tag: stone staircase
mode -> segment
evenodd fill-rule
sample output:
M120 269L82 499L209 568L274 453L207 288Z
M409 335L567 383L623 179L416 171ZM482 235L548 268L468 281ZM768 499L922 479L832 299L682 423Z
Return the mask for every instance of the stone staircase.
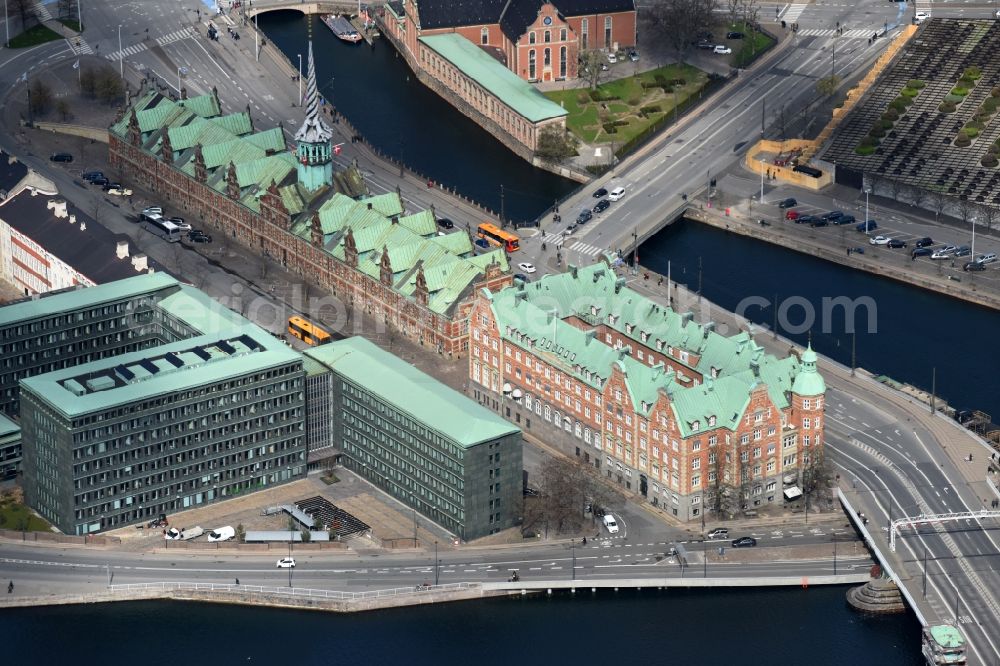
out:
M899 590L893 580L878 578L870 581L858 587L850 589L846 594L847 602L858 611L875 614L892 614L906 612L906 605Z

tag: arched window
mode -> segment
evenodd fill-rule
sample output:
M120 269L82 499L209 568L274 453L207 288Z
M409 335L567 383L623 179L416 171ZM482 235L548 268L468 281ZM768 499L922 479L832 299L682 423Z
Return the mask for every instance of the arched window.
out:
M545 48L543 52L543 62L545 67L551 67L551 48Z
M543 40L546 44L551 42L551 31L547 30L545 30L543 36Z
M560 78L565 78L567 75L567 47L563 45L560 49L560 61L559 74Z
M489 40L489 32L488 28L484 27L481 30L481 45L487 45Z
M605 17L604 28L604 47L610 49L612 44L612 17L608 16L609 17Z
M529 44L535 44L536 42L536 34L534 31L530 32L529 33Z
M536 53L534 49L529 51L529 80L536 80Z
M589 20L587 18L583 18L581 24L581 37L580 35L581 50L586 51L588 48Z

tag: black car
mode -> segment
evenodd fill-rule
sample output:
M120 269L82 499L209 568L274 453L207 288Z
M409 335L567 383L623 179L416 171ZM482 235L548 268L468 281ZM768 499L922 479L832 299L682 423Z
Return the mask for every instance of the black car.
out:
M110 182L106 177L100 176L90 181L92 185L102 186L102 187Z
M728 31L726 37L728 39L744 39L744 33L736 31Z
M102 185L102 189L105 191L112 189L121 189L124 187L120 183L110 182L106 182Z
M601 199L593 208L593 213L597 214L602 212L610 207L610 201L607 199Z
M797 205L798 201L794 198L786 198L778 203L778 206L780 209L791 208Z
M878 223L874 220L867 220L866 222L862 222L855 226L858 232L866 233L870 231L874 230L878 228Z
M796 224L810 224L814 223L820 219L814 215L801 215L793 220Z
M821 216L821 219L827 221L832 222L844 216L844 213L840 211L831 211L826 213Z
M924 248L933 245L933 240L929 237L923 237L915 242L915 248Z
M714 50L715 46L716 46L714 42L700 41L695 45L700 49Z
M194 243L211 243L213 238L209 235L202 233L196 233L198 234L189 235L189 240Z
M954 253L955 258L956 257L969 256L971 253L971 249L967 246L962 245Z
M516 273L512 276L516 279L520 280L523 282L529 282L530 280L527 275L520 273Z
M103 172L99 171L92 171L88 172L85 172L82 176L83 179L89 182L92 182L100 178L104 178Z
M856 218L852 215L845 215L843 216L832 220L833 224L838 225L844 225L851 224L856 222Z
M733 548L750 547L756 546L757 542L755 538L751 537L741 537L730 542Z
M894 248L898 249L907 247L907 243L901 240L897 239L889 239L886 245L890 248Z
M592 194L593 198L599 199L608 195L608 191L606 188L600 188Z
M60 152L59 153L55 153L50 156L50 160L56 162L62 162L69 163L73 161L73 157L70 153Z
M966 262L963 266L963 270L969 272L981 271L985 270L985 264L977 261Z
M454 229L454 223L449 219L445 218L437 219L437 225L444 229Z
M593 214L590 209L585 209L579 213L576 222L578 224L584 224L589 221L593 218Z
M929 256L933 254L933 249L926 247L918 247L911 251L911 257L915 259L920 256Z
M811 227L824 227L828 225L829 221L823 218L820 218L811 223Z

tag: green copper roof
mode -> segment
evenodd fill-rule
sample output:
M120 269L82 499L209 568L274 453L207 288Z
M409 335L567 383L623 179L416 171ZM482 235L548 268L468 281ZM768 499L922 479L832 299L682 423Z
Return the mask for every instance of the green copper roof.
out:
M204 335L59 370L21 380L22 391L27 390L69 418L131 404L160 395L167 395L292 363L301 363L301 356L276 337L253 324L246 323L239 327ZM183 364L176 368L163 357L173 351ZM115 369L123 365L135 376L125 381ZM206 360L193 352L195 348L203 348L211 356ZM74 387L89 388L81 395L74 392ZM158 372L149 372L150 365L158 368ZM227 342L230 348L218 344L220 340Z
M934 625L929 627L929 631L935 642L943 648L959 648L965 646L965 641L964 637L959 629L950 625Z
M801 368L794 380L792 387L792 391L798 395L807 396L815 396L824 394L826 390L824 379L817 369L817 356L809 344L801 357Z
M240 112L211 118L210 122L216 124L230 132L238 136L245 136L253 131L252 121L247 111Z
M341 376L464 448L520 432L518 428L504 420L498 415L361 337L353 337L305 351L305 355L328 366Z
M0 438L7 437L13 434L18 433L21 429L19 425L5 415L0 414Z
M180 289L176 292L159 300L158 307L175 318L185 323L193 329L205 334L226 330L243 325L247 322L241 315L208 296L200 290L187 285L179 285Z
M207 94L182 100L175 102L178 106L186 108L198 115L204 118L212 118L220 115L221 110L217 101L213 94Z
M379 195L362 198L359 202L363 205L371 204L374 210L386 217L398 216L402 214L404 209L399 195L395 192L388 192Z
M123 300L157 292L166 288L180 284L176 279L162 272L154 272L86 288L78 288L28 299L0 307L0 326L6 326L55 314L68 310L84 309L105 303Z
M480 48L465 38L453 33L420 37L419 40L499 99L516 113L532 122L566 116L567 112L558 104L548 99L533 87Z

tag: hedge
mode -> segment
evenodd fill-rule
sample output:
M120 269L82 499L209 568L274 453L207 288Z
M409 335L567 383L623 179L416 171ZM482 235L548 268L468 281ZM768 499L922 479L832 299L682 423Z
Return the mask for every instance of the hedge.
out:
M926 83L919 79L912 79L907 82L907 87L919 90L925 87Z
M960 131L954 141L954 145L958 147L968 147L971 143L971 139L964 131Z
M863 156L872 155L876 150L876 146L872 145L860 145L855 148L855 153Z

